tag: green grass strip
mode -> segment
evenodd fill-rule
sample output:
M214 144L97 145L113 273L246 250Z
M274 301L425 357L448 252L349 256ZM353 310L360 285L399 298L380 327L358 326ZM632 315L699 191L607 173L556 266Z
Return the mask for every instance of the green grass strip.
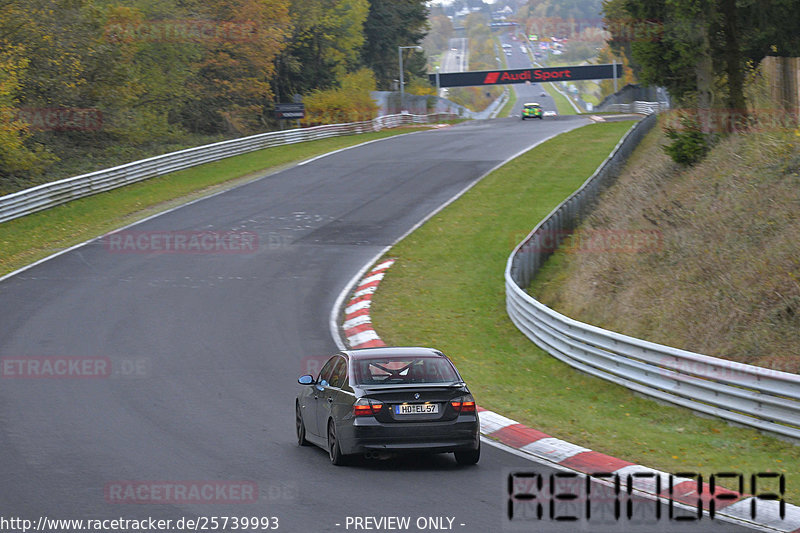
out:
M553 98L556 105L558 114L561 115L575 115L576 111L564 95L559 92L552 86L551 82L545 82L541 84L545 91Z
M509 97L507 101L497 116L500 117L509 117L513 112L515 108L517 101L517 96L516 92L513 87L509 87Z
M399 259L388 272L372 302L372 323L388 345L419 345L440 348L452 358L468 382L479 404L551 435L611 455L669 472L701 472L705 478L716 472L741 472L749 484L750 475L767 471L787 474L786 499L800 502L800 448L750 429L733 427L720 420L697 417L685 409L664 405L639 397L623 387L578 372L539 349L513 325L506 313L503 271L512 248L559 203L591 175L632 123L611 122L589 125L558 136L500 168L397 245L387 255Z
M517 100L516 91L509 85L506 86L509 92L509 97L508 99L497 115L497 117L508 117L512 113ZM506 69L508 68L507 57L499 37L495 36L494 41L496 46L499 51L502 64L502 68Z
M426 129L422 127L389 129L374 133L337 137L269 148L201 165L75 201L0 224L0 276L68 247L167 209L282 169L293 163L342 148L373 140Z

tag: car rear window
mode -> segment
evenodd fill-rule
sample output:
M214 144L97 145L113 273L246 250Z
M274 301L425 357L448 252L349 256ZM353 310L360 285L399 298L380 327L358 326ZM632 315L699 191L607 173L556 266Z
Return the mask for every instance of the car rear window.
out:
M352 362L353 368L352 383L359 385L437 383L451 383L461 380L452 364L447 359L440 357L416 357L402 358L392 357L385 358L354 359Z

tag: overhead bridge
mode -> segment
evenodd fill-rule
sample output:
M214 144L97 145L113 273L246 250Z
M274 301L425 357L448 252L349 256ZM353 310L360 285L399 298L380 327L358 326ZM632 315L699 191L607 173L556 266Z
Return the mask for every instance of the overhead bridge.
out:
M611 64L571 66L480 71L456 72L433 74L429 74L429 80L431 84L442 88L451 87L510 84L532 82L571 81L604 79L621 78L623 71L622 63Z

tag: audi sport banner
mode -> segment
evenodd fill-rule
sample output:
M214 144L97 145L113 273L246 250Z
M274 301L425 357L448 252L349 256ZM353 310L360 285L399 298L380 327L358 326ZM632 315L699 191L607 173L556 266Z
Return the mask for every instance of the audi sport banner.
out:
M439 87L454 87L507 84L534 82L570 81L583 80L610 79L614 77L614 64L604 64L602 65L572 66L484 71L473 71L454 73L439 73ZM623 73L622 64L616 63L617 77L621 78ZM436 74L430 74L429 78L432 85L436 86Z

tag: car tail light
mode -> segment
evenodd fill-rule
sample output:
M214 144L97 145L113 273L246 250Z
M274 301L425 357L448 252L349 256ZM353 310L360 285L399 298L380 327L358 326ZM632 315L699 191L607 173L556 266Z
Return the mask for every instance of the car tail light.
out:
M353 412L354 416L373 416L379 413L383 405L381 401L364 398L361 398L355 402L353 408Z
M450 402L455 411L461 413L474 413L476 410L476 404L473 397L471 395L467 395L456 399Z

